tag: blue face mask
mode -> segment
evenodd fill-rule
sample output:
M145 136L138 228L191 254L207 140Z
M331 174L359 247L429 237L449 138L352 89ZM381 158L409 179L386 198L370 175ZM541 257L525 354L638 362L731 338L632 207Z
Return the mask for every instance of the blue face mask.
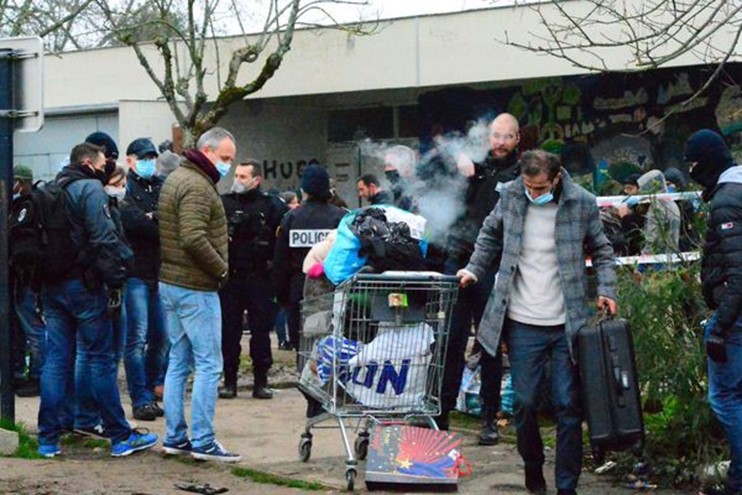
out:
M672 193L676 192L676 186L672 185L667 185L667 191L668 193Z
M154 159L143 159L141 160L137 160L136 165L136 171L137 175L144 179L150 179L154 174L156 170L156 165Z
M231 165L221 161L219 161L215 165L221 177L225 177L229 172L231 168Z
M524 188L525 195L531 203L535 205L542 206L547 204L554 200L553 192L551 190L547 193L541 195L534 199L530 194L527 188Z

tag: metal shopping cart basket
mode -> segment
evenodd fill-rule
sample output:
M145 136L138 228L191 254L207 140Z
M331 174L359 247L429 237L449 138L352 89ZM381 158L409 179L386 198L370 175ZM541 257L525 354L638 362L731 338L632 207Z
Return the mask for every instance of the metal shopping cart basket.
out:
M441 413L441 387L450 326L449 317L457 296L459 279L432 272L386 272L382 274L358 274L335 288L333 292L305 299L302 304L302 327L298 364L301 375L299 387L309 400L321 404L321 413L308 419L299 444L299 458L307 462L311 455L313 428L339 428L347 455L345 472L348 490L353 489L357 473L357 461L365 459L368 449L370 428L376 423L388 421L422 422L433 428L438 428L433 418ZM349 428L358 434L352 448L348 436ZM320 425L329 420L330 425Z

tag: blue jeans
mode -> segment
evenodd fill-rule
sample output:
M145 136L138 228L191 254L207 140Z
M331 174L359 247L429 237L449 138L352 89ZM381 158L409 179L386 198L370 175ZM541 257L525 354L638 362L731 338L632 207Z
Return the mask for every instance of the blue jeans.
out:
M136 278L129 278L126 283L124 295L124 303L126 310L126 344L124 362L128 386L133 408L141 407L154 401L154 387L162 384L167 363L168 346L164 312L157 288L144 280Z
M191 402L192 430L191 440L194 447L207 447L215 440L213 422L219 381L223 366L221 347L221 309L218 293L192 290L160 282L159 289L165 311L167 331L170 341L169 362L165 379L164 401L166 422L165 443L179 443L188 438L188 426L185 419L184 406L187 380L193 370L195 370Z
M45 356L46 338L46 327L41 315L37 310L34 293L28 287L18 286L16 289L16 299L15 304L16 314L31 353L31 363L28 376L31 380L39 379L43 365Z
M78 278L47 286L42 291L42 298L47 324L47 353L41 380L41 400L38 417L39 431L39 444L44 445L57 445L61 431L60 416L64 411L67 396L72 394L73 385L70 380L76 346L85 360L89 363L91 385L104 425L113 443L118 443L128 438L131 432L122 409L118 388L114 355L114 341L111 321L107 314L107 296L104 290L89 290Z
M74 382L75 386L74 405L74 428L91 428L101 424L101 415L93 393L92 380L92 372L88 357L78 344L74 370ZM123 355L126 335L124 330L126 323L125 309L122 305L122 311L120 317L112 319L114 343L114 355L115 365L118 373L118 366Z
M516 429L518 451L527 467L541 467L544 462L543 445L538 424L539 395L547 361L551 360L552 379L551 388L551 398L554 406L557 425L557 436L555 478L557 489L568 490L576 489L582 466L582 414L578 368L571 360L568 343L563 325L552 327L534 326L507 319L504 329L507 340L514 395L514 417Z
M277 308L277 311L275 321L275 328L276 334L279 344L283 344L288 342L287 325L287 314L285 308Z
M742 492L742 317L735 324L726 340L725 348L727 356L727 363L718 363L708 359L709 390L708 395L710 406L723 428L730 445L731 455L731 461L727 476L726 485L728 493L737 493ZM705 327L705 338L708 338L711 329L716 323L717 318L715 313Z

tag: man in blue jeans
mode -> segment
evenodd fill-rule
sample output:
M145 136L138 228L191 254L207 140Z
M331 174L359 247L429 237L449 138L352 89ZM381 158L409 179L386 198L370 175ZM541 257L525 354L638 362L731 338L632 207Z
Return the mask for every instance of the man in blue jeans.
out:
M591 256L598 280L598 306L614 314L617 309L614 297L616 280L613 251L604 233L595 197L573 182L555 155L540 150L525 152L520 160L521 176L504 186L495 209L485 220L468 265L458 273L462 286L481 280L494 263L498 271L497 279L479 328L478 339L485 352L495 356L502 334L507 340L514 394L514 413L518 450L525 464L525 485L530 494L546 494L546 484L543 474L544 452L538 424L538 400L546 364L550 359L552 372L551 392L557 423L557 436L555 478L558 495L575 495L582 465L582 415L579 375L572 349L579 330L589 323L586 258Z
M126 157L129 168L126 184L126 194L121 206L121 221L134 254L134 268L126 282L124 294L126 339L124 362L134 418L138 420L151 421L165 414L156 401L155 388L163 385L168 349L164 312L158 291L159 257L160 243L157 208L163 180L155 175L157 150L150 139L138 138L130 143L126 151Z
M724 495L742 495L742 167L735 163L729 149L721 136L712 130L704 129L694 133L686 143L685 160L688 164L691 178L705 188L702 198L709 203L709 216L706 243L704 247L701 276L704 299L714 313L705 326L705 340L708 357L709 393L709 403L724 430L731 447L731 461L723 491Z
M41 380L41 400L38 419L39 429L39 454L45 457L53 457L61 453L60 436L63 425L59 421L68 397L73 391L71 366L73 361L77 342L80 352L89 364L93 394L97 401L105 431L112 444L111 454L115 457L126 456L136 451L150 448L157 443L157 435L132 431L125 418L118 390L112 323L108 312L110 307L120 300L120 292L125 276L124 263L132 254L118 236L109 208L109 200L103 186L105 162L103 148L89 143L74 146L70 156L70 164L63 169L56 180L64 188L69 240L76 253L75 260L64 275L52 280L42 273L41 296L47 323L47 352Z
M213 426L219 380L223 366L221 343L222 318L218 290L225 284L228 273L228 235L226 214L215 184L229 172L236 153L235 139L230 132L220 128L212 128L198 139L197 148L185 151L183 163L167 177L161 191L158 210L161 245L160 293L166 316L167 331L171 347L165 382L164 396L166 431L162 452L166 455L190 455L193 459L225 462L240 462L241 456L228 451L217 441ZM191 403L192 425L189 439L184 407L187 380L193 370L195 374Z

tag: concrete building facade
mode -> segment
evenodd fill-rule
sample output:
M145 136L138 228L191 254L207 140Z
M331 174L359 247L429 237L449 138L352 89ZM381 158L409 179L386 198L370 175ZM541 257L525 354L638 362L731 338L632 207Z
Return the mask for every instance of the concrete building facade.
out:
M734 141L742 128L741 103L742 55L731 61L711 88L688 106L678 106L702 86L711 69L690 55L679 58L664 70L628 74L594 75L576 69L563 60L520 50L501 42L507 37L522 41L540 29L537 16L527 7L507 7L382 21L374 35L358 36L334 29L297 30L294 42L280 69L261 91L234 105L219 124L233 131L238 141L238 161L250 157L263 160L269 185L280 189L297 188L301 167L313 158L327 164L336 177L340 193L347 199L355 199L355 181L361 172L382 171L370 143L403 143L425 152L435 132L464 132L478 119L486 119L504 110L513 113L521 120L524 147L546 146L557 151L568 150L580 163L573 165L575 171L591 167L591 162L633 161L648 166L679 165L679 147L687 135L702 125L720 129ZM122 152L131 140L145 135L157 143L172 138L175 119L129 47L79 51L45 57L45 127L40 133L15 135L16 163L29 164L40 178L52 178L72 147L96 129L112 134ZM244 42L241 37L218 39L222 68L216 62L216 53L210 52L207 65L214 69L206 81L206 93L216 96L217 70L224 70L231 50ZM631 53L612 53L607 62L610 69L623 69ZM731 42L730 32L717 34L720 43ZM580 0L568 4L578 10L588 5ZM242 79L247 82L253 68L246 66ZM591 160L583 157L586 148Z

